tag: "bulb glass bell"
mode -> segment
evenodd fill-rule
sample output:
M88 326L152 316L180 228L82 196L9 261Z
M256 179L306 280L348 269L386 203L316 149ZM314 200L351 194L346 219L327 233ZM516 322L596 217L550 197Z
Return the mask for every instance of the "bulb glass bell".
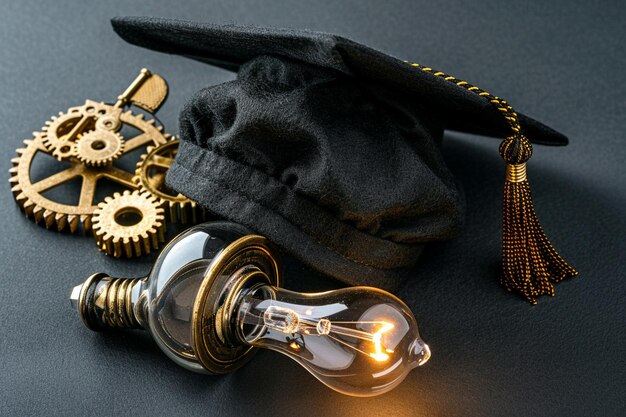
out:
M149 276L135 279L113 278L101 273L92 275L85 283L74 288L71 298L85 325L93 330L121 327L147 329L164 352L178 364L192 371L215 374L231 372L244 364L258 348L266 348L285 354L300 364L328 387L348 395L369 396L387 392L401 382L411 369L424 363L430 358L430 350L419 336L416 322L410 310L401 300L382 290L366 287L355 287L314 294L299 293L283 289L279 265L267 240L234 223L212 222L195 226L178 236L163 250Z
M401 382L411 369L426 362L430 356L430 350L419 337L415 320L409 309L400 300L388 293L375 288L357 287L315 294L304 294L265 285L252 290L243 297L237 316L237 329L240 339L254 346L271 349L285 354L299 363L323 383L340 392L352 395L368 396L386 392Z

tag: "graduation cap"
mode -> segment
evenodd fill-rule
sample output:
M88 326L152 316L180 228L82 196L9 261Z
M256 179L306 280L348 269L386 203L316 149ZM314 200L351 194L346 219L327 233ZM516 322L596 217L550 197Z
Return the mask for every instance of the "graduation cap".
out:
M502 284L509 290L519 291L533 304L540 295L554 295L554 283L577 274L553 249L535 215L525 169L534 144L567 145L566 136L514 110L506 101L464 81L419 64L403 61L337 35L306 31L209 24L159 18L125 17L112 19L114 30L128 42L158 51L182 55L238 72L235 80L205 88L192 97L180 114L180 148L165 180L170 186L221 217L246 225L312 267L349 284L393 287L416 262L425 244L454 237L462 225L464 205L461 194L439 151L444 128L504 138L499 149L506 166L504 206Z

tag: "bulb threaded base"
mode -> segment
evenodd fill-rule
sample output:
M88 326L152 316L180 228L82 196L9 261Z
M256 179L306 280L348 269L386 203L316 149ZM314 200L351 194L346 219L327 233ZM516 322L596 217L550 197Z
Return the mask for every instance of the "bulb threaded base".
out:
M143 328L135 314L133 306L133 288L143 280L141 279L114 278L102 273L96 273L90 277L81 285L74 288L70 297L72 304L78 311L85 326L92 330L97 331L114 328L134 328L139 329Z

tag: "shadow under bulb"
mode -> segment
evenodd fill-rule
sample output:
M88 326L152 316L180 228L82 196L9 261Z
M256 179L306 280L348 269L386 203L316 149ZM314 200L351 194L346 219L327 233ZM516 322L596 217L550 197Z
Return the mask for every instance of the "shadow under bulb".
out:
M85 325L92 330L111 328L141 328L149 330L161 349L178 364L193 371L214 374L231 372L244 364L259 347L278 351L294 359L324 384L341 393L358 396L373 396L389 391L401 382L411 369L428 361L431 352L419 336L416 322L410 310L401 300L382 290L368 287L355 287L314 294L297 293L280 288L282 281L278 259L273 255L266 238L253 234L242 226L227 222L211 222L192 227L178 236L163 250L149 276L135 279L114 278L102 273L95 274L72 290L71 300Z

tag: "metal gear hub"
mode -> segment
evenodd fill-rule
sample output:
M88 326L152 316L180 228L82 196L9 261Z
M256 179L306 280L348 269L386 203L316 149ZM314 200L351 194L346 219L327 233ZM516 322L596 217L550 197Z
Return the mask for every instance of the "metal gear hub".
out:
M94 167L100 167L112 164L113 161L117 159L122 155L124 147L124 138L118 133L107 130L94 130L84 134L74 145L74 154L83 164Z
M149 253L159 247L160 243L165 242L165 226L164 211L155 197L148 193L133 192L126 190L122 194L116 193L111 197L106 197L104 201L100 203L94 213L92 220L92 231L99 249L115 257L134 257Z

